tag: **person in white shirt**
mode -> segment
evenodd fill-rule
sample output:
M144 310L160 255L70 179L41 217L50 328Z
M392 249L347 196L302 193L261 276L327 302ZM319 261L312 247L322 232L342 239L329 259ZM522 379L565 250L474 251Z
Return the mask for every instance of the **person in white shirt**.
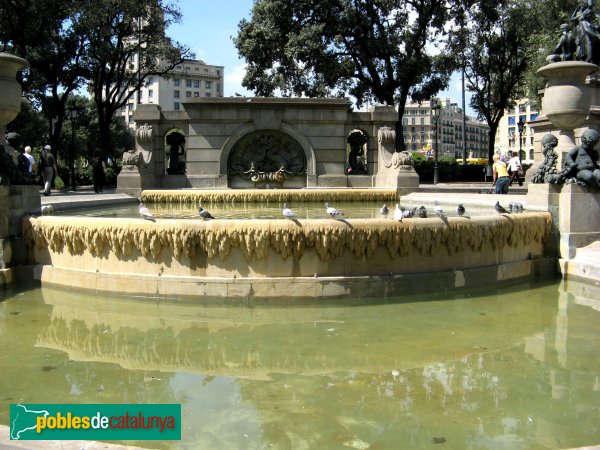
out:
M510 176L510 186L516 178L518 182L520 186L524 185L520 174L522 174L522 167L517 153L509 152L509 156L511 156L507 164L507 166Z
M26 146L24 149L24 153L29 162L29 174L31 175L33 171L33 168L35 163L34 158L31 154L32 150L30 146Z

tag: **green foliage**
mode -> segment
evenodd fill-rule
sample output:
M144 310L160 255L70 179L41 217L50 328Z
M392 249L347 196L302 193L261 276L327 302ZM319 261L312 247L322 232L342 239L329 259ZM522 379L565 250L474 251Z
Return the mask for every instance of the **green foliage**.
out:
M381 0L342 1L338 0L257 0L254 5L251 18L240 22L238 34L234 42L240 54L247 62L247 71L242 84L260 96L272 96L278 89L284 94L313 97L354 96L360 105L371 98L382 104L398 104L399 118L409 96L418 101L428 98L447 86L450 75L456 66L454 57L440 48L439 43L445 39L445 27L449 18L446 1L440 0L427 0L416 2ZM402 137L401 122L397 126L397 134ZM396 148L403 145L400 138Z

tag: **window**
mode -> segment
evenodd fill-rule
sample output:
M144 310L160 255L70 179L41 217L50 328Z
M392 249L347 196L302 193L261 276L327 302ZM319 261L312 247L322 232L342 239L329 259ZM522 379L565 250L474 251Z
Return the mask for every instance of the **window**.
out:
M180 103L178 102L174 102L174 110L180 110Z
M176 78L172 81L174 81L174 86L180 86L180 79Z
M186 91L186 96L187 98L191 98L192 96L192 92L190 91Z
M153 77L149 77L147 80L148 85L150 85L154 83L154 79Z
M411 118L411 124L414 125L416 124L416 118Z
M192 87L192 80L187 79L186 82L186 87Z
M199 97L199 92L197 91L194 92L194 97Z
M150 89L148 91L148 98L150 98L148 99L153 98L153 91L154 90Z
M210 81L206 81L205 84L205 88L207 89L211 89L212 87L212 82Z
M420 124L423 125L425 124L425 118L422 117L420 120Z
M510 125L514 125L516 124L515 119L515 117L513 116L509 116L508 119L508 124Z
M216 72L217 76L220 76L220 70L217 70Z
M209 92L204 95L207 97L211 97L211 93Z
M194 80L194 81L193 87L195 88L199 88L200 86L200 81L198 80Z
M402 124L404 125L408 125L408 118L403 118L402 120Z
M174 98L180 98L180 91L178 90L174 90Z

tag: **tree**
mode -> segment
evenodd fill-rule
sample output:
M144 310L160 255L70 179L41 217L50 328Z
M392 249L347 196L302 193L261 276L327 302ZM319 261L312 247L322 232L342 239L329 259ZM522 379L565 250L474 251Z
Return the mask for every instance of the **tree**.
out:
M34 108L42 108L47 119L49 141L53 149L57 149L62 128L65 108L68 98L82 83L82 78L85 73L80 63L83 49L81 37L68 25L73 14L86 0L67 0L59 2L53 2L46 0L0 0L0 37L4 49L26 59L31 66L21 82L25 96L30 100Z
M409 95L418 102L428 99L446 86L455 67L454 58L433 45L445 38L444 27L448 18L447 2L438 0L256 0L251 19L240 21L238 34L234 42L240 54L248 63L243 85L261 96L272 96L276 90L298 96L320 97L352 95L359 105L370 99L398 107L398 120L396 124L396 150L404 149L401 118Z
M525 88L524 77L532 62L534 50L530 45L530 35L537 29L538 23L532 8L535 1L495 0L482 0L469 4L464 4L458 14L465 14L466 18L463 22L456 21L462 25L450 47L463 55L467 88L472 94L471 105L489 125L488 160L491 165L494 149L495 137L500 121L506 109L513 105L516 100L525 96Z
M84 63L89 71L90 89L97 108L100 144L105 151L112 151L114 145L110 133L111 121L117 111L128 103L141 88L149 76L166 74L186 58L193 57L188 48L173 42L163 32L172 23L180 20L180 13L174 6L161 0L98 0L94 2L87 2L87 7L74 18L74 28L82 35L86 34L86 55Z

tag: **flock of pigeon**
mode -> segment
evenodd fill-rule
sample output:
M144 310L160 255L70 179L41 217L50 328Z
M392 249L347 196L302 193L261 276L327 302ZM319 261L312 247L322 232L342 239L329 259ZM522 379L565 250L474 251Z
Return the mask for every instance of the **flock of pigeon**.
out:
M415 207L408 210L397 204L393 213L393 219L401 222L405 218L412 218L416 216L420 218L427 218L427 210L425 206ZM495 210L500 214L518 213L523 212L523 208L522 204L513 202L509 204L509 210L505 209L498 201L495 205ZM143 203L139 203L139 213L141 217L146 220L155 221L155 217ZM329 203L325 203L326 212L331 218L335 219L344 215L343 212L329 205ZM216 218L208 211L199 206L198 209L198 214L204 221ZM443 210L438 201L436 199L434 209L435 215L445 221L447 220ZM282 211L283 217L289 219L296 219L295 213L284 203ZM380 210L380 217L387 219L390 212L387 204L383 204ZM464 216L466 211L463 205L459 204L456 209L456 214L460 217Z

